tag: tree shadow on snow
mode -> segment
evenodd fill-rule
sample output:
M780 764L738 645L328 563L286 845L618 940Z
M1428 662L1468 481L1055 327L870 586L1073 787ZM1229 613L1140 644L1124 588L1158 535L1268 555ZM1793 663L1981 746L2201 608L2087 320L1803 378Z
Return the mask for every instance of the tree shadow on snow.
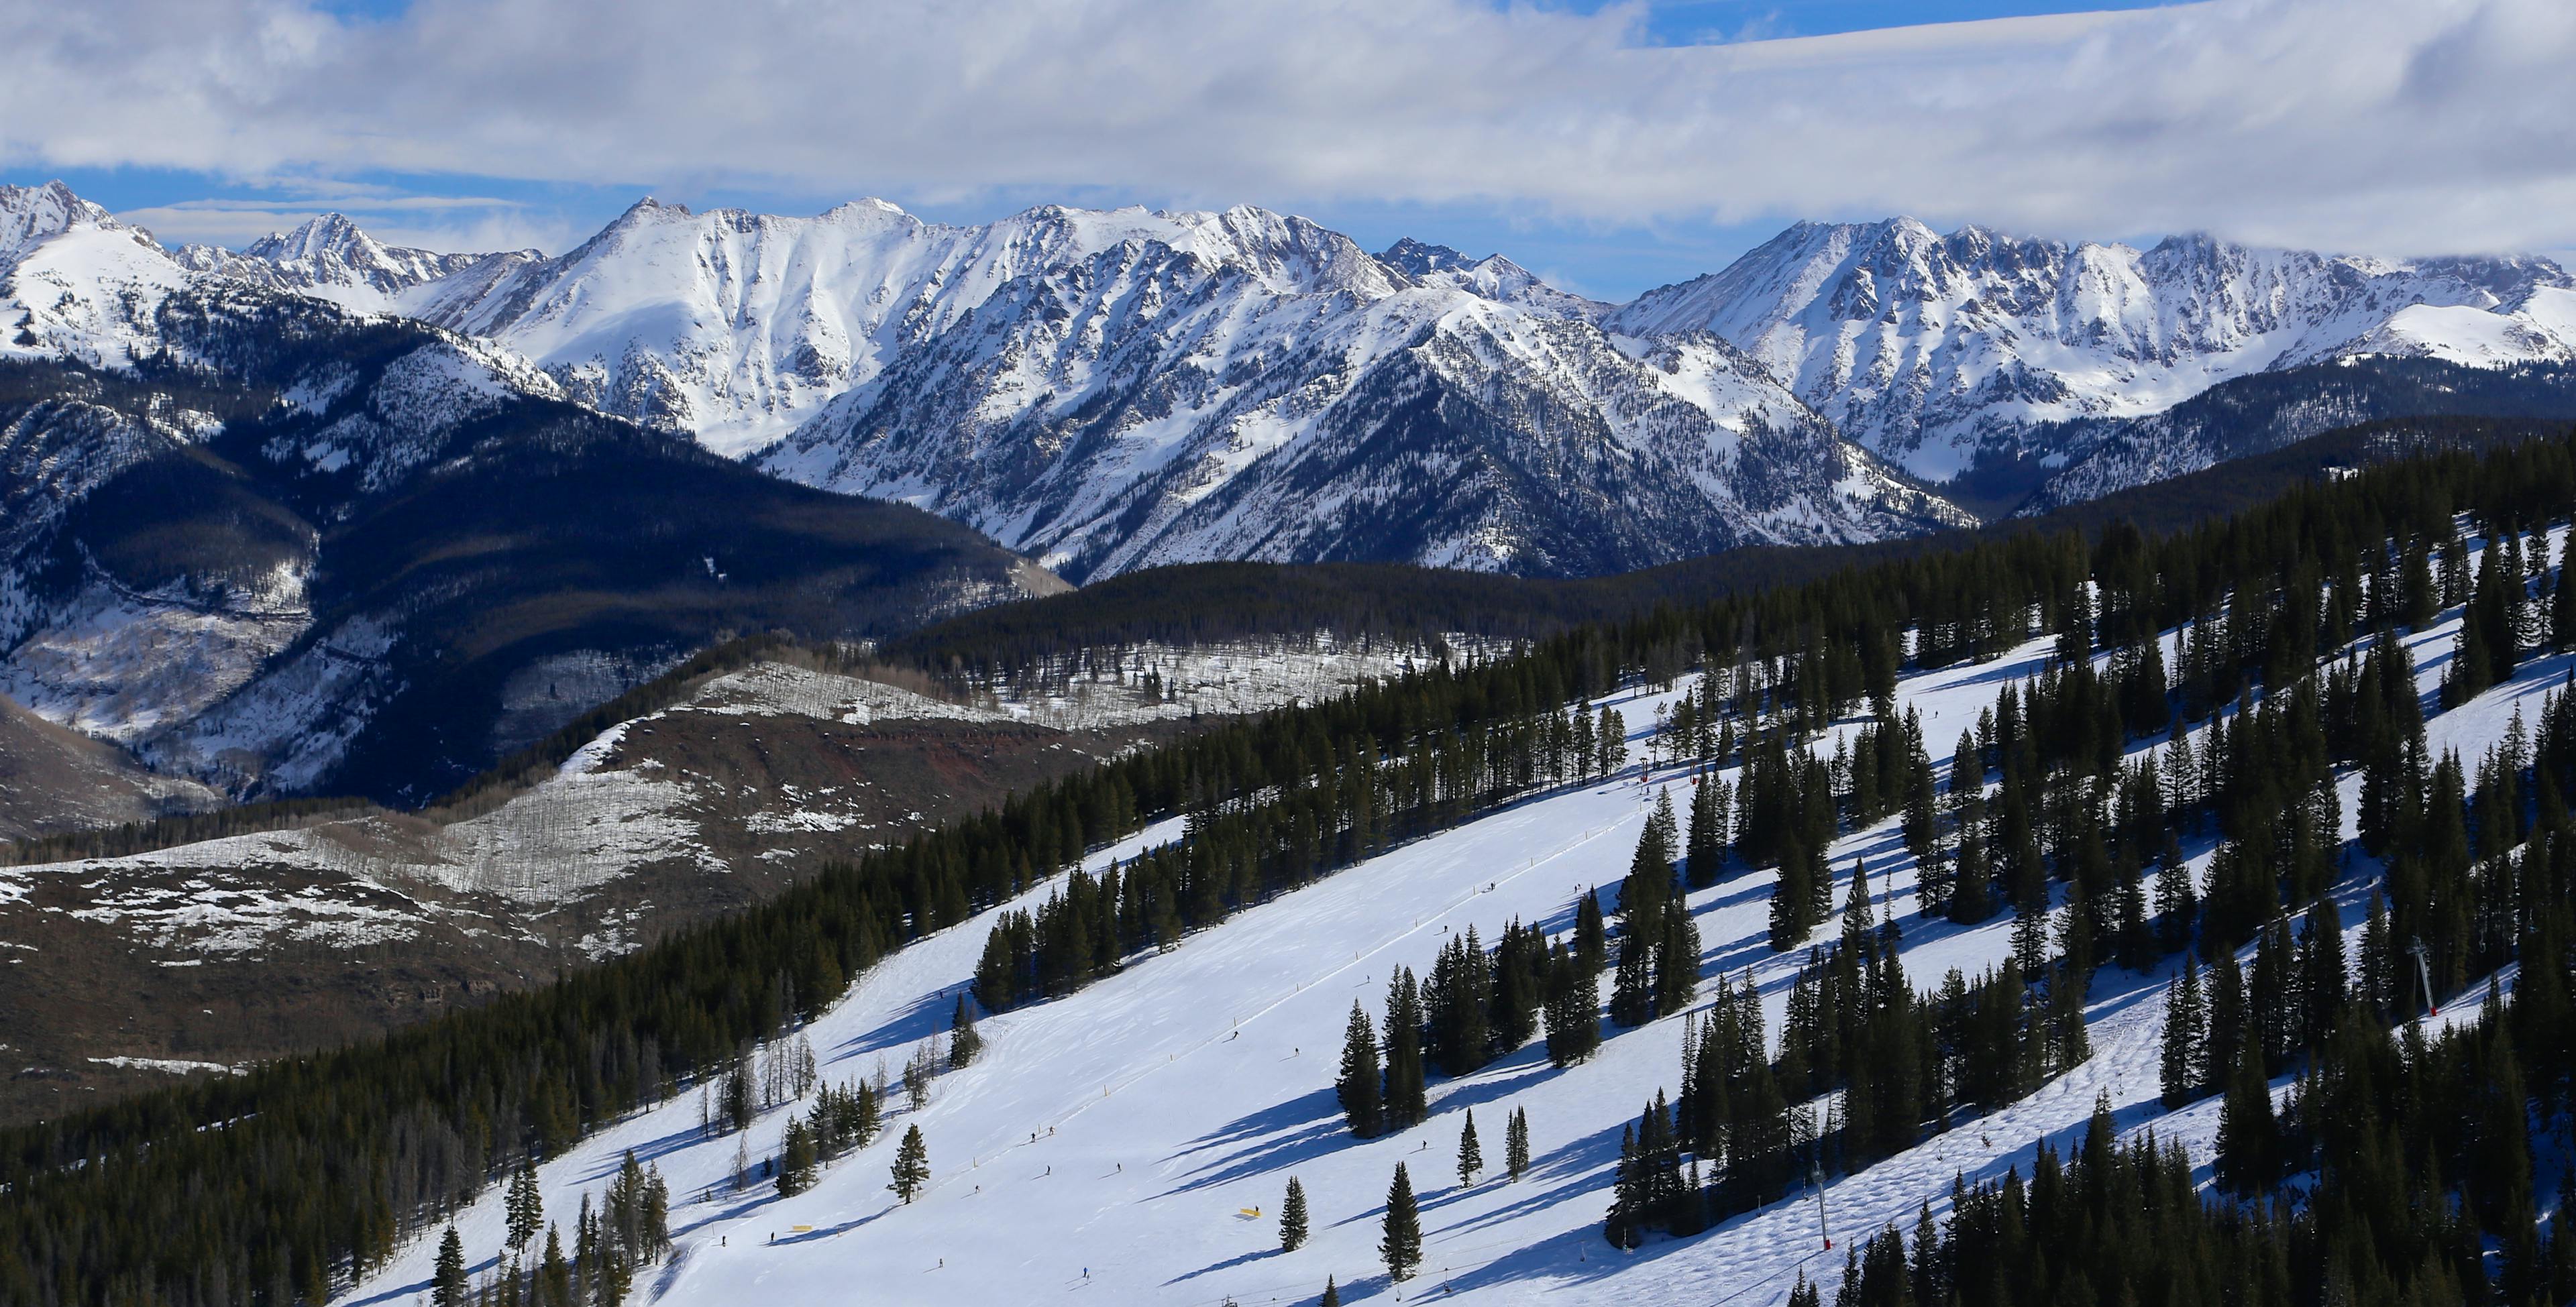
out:
M875 1052L909 1047L945 1029L956 1003L956 990L930 992L919 996L897 1014L870 1030L847 1039L827 1056L826 1063L836 1063Z
M1165 1287L1254 1262L1282 1255L1282 1249L1275 1247L1270 1247L1249 1252L1184 1273L1164 1282Z
M1326 1087L1243 1116L1198 1138L1167 1156L1164 1161L1176 1160L1199 1152L1313 1123L1331 1117L1340 1111L1333 1089Z

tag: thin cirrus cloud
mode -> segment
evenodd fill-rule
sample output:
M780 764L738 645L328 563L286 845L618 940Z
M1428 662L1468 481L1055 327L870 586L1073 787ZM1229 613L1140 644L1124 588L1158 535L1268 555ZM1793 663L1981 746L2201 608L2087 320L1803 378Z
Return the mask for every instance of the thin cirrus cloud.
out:
M322 213L337 212L355 219L375 238L393 245L480 250L560 247L575 234L565 215L510 198L475 194L425 194L385 185L291 179L252 181L238 194L195 198L123 208L116 216L168 240L206 243L238 248L269 234L288 230Z
M2208 229L2248 240L2396 254L2563 247L2576 235L2576 7L2563 0L2250 0L1704 45L1655 43L1637 6L1580 11L1446 0L1234 0L1217 6L1144 0L889 0L857 7L756 0L719 9L681 0L416 0L392 19L353 18L289 0L96 0L88 5L11 5L0 26L16 72L0 84L0 166L187 169L226 177L420 175L824 197L876 194L933 206L1059 189L1194 204L1462 206L1599 229L1896 213L2075 237ZM498 203L419 219L423 231L513 220Z

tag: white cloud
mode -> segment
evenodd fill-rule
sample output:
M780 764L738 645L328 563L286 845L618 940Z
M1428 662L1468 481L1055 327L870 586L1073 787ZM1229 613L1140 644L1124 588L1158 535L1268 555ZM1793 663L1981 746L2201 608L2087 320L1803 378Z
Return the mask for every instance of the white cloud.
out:
M119 220L146 228L171 245L193 242L237 248L269 234L288 230L329 211L355 219L372 237L387 244L443 251L480 251L532 248L558 250L578 237L561 214L533 211L516 201L469 195L424 195L373 185L300 181L271 186L277 195L197 199L120 211Z
M2245 239L2399 254L2576 244L2576 7L2565 0L2229 0L2174 8L1673 48L1646 45L1635 9L1579 14L1451 0L885 0L865 5L669 0L417 0L400 21L349 23L289 0L95 0L85 5L10 5L0 24L14 72L0 83L0 163L205 169L236 175L457 174L628 186L737 187L941 201L1030 188L1111 188L1201 202L1315 203L1351 199L1473 204L1614 224L1899 212L2063 236L2208 228Z

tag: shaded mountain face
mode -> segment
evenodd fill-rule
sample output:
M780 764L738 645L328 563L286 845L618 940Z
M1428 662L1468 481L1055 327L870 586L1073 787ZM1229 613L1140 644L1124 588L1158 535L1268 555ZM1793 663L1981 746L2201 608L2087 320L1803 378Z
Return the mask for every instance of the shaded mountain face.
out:
M424 799L725 633L778 629L824 640L881 636L978 603L1062 588L1061 582L961 527L905 506L837 496L774 480L673 436L575 406L542 374L488 346L399 319L356 319L314 299L215 279L168 288L128 337L151 345L119 370L62 361L0 363L0 504L0 688L44 718L124 746L162 772L204 780L235 796L344 791L400 802Z
M1798 224L1718 273L1647 293L1605 319L1612 330L1639 335L1706 329L1738 346L1856 441L1924 478L1943 482L1984 462L2069 459L2064 422L2155 414L2230 378L2358 357L2425 357L2480 366L2576 358L2576 281L2548 260L2517 258L2392 261L2251 248L2201 237L2173 237L2150 248L2019 239L1971 226L1942 236L1910 218L1871 224Z

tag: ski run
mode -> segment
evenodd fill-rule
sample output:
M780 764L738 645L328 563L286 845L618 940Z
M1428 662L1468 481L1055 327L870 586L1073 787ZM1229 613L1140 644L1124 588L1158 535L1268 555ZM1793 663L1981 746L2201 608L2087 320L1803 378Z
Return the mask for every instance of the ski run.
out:
M940 1071L917 1109L899 1092L904 1063L945 1031L998 915L1044 902L1052 884L911 945L858 979L839 1005L781 1043L811 1042L822 1085L891 1079L884 1129L789 1199L760 1171L811 1099L768 1107L742 1136L704 1131L699 1086L588 1137L539 1171L547 1219L569 1229L584 1194L595 1202L629 1150L668 1181L673 1254L638 1277L634 1301L703 1305L865 1302L938 1304L1084 1301L1190 1304L1313 1302L1333 1275L1345 1301L1435 1298L1477 1303L1780 1304L1801 1273L1838 1284L1846 1241L1945 1207L1952 1183L2028 1173L2043 1140L2064 1152L2104 1097L2123 1136L2180 1141L2207 1185L2220 1098L2165 1112L2158 1103L2158 1051L2172 954L2145 975L2103 964L2086 1000L2092 1057L2003 1111L1955 1122L1916 1147L1685 1239L1654 1236L1624 1254L1601 1236L1622 1129L1657 1092L1679 1090L1684 1022L1672 1015L1632 1029L1606 1023L1593 1060L1556 1070L1537 1039L1465 1078L1433 1078L1426 1122L1369 1140L1352 1137L1333 1090L1350 1005L1380 1012L1394 967L1427 975L1441 946L1472 927L1489 946L1514 919L1570 936L1577 897L1594 886L1612 901L1658 792L1688 808L1690 776L1639 765L1658 710L1692 688L1689 676L1662 693L1629 689L1603 700L1628 722L1631 761L1615 778L1549 788L1236 914L1073 994L982 1019L983 1051L965 1068ZM1919 915L1911 861L1893 815L1834 843L1835 913L1811 938L1833 937L1855 857L1868 860L1879 918L1898 921L1906 976L1927 993L1954 967L1972 978L2010 954L2011 913L1966 928ZM1687 896L1703 946L1697 1013L1750 972L1775 1039L1804 948L1774 955L1765 941L1773 871L1741 872ZM1925 744L1946 782L1950 741L2050 657L2044 636L1993 662L1947 666L1900 682L1897 711L1919 710ZM2429 746L2474 761L2520 717L2531 725L2576 658L2533 656L2512 680L2426 722ZM1377 1250L1390 1174L1406 1162L1420 1200L1425 1262L1410 1282L1391 1284ZM429 1229L340 1304L424 1302L441 1231ZM477 1283L493 1274L504 1239L504 1185L494 1184L456 1221ZM2429 712L2461 619L2457 607L2406 639ZM2334 897L2355 948L2378 866L2350 847ZM887 1185L899 1140L918 1125L932 1175L916 1202L901 1204ZM1278 1209L1291 1176L1311 1203L1313 1236L1298 1252L1280 1251ZM1516 1183L1502 1178L1504 1124L1516 1108L1529 1118L1531 1170ZM1471 1187L1456 1180L1456 1145L1472 1107L1490 1164ZM1181 834L1177 818L1089 856L1093 872ZM2357 770L2341 779L2346 838L2359 811ZM2476 1020L2483 979L2438 1019ZM1817 739L1822 752L1864 724L1848 720ZM2205 874L2211 850L2205 834L2191 859ZM2492 981L2510 999L2511 969Z

